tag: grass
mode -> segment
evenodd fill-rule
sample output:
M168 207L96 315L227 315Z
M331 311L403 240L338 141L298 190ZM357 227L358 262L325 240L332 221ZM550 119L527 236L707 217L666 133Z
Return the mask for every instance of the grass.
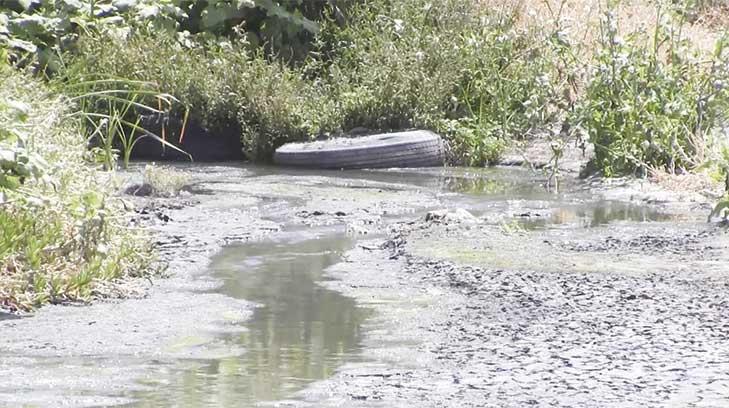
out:
M24 149L43 160L43 172L37 177L25 177L17 188L3 188L0 216L0 309L15 311L28 311L47 303L84 302L103 295L99 284L149 274L152 257L146 239L139 232L127 228L126 211L111 195L109 174L99 171L87 161L89 154L81 122L72 116L68 99L51 93L43 83L0 64L0 101L13 101L27 107L27 114L23 121L3 122L4 126L13 127L29 137ZM13 142L0 139L0 148L7 148Z
M54 69L53 94L44 84L4 65L6 55L0 55L0 282L0 308L25 311L46 303L85 301L101 294L99 283L148 274L149 250L140 234L126 228L125 212L111 196L109 177L98 164L113 169L120 153L125 164L140 136L165 140L138 127L142 113L172 115L200 123L213 133L228 128L238 130L248 157L266 162L276 147L287 142L342 135L355 128L384 131L418 127L438 131L448 139L453 163L480 166L497 163L508 145L535 137L554 151L552 181L557 185L562 148L576 137L595 146L595 166L603 175L683 173L703 171L726 178L729 160L718 128L728 115L729 53L725 0L661 2L634 0L615 3L598 0L481 0L477 1L373 0L347 6L345 25L339 15L324 16L313 42L306 44L306 58L287 61L269 45L257 48L237 36L189 35L129 23L128 30L86 29ZM162 195L175 195L187 182L186 176L161 168L147 167L144 180ZM727 198L722 199L713 215L726 212ZM88 137L96 140L97 149L87 150Z
M619 21L616 13L608 12L600 27L601 36L596 48L595 61L587 82L585 92L571 118L573 125L584 130L589 140L595 147L595 161L598 168L607 176L637 172L646 176L649 170L662 169L672 173L689 171L698 168L712 149L711 142L729 108L729 95L723 85L729 77L729 57L723 40L717 42L714 54L705 59L696 58L680 33L682 19L671 14L676 10L658 7L656 12L662 22L652 33L636 33L624 38L619 35Z
M250 50L245 44L201 39L193 46L185 46L170 35L139 29L123 40L102 35L82 38L79 51L64 76L68 83L84 81L95 74L153 83L190 107L190 118L212 130L231 127L240 131L244 149L252 160L267 161L275 148L286 142L337 135L359 127L382 131L418 127L440 130L451 142L459 162L474 165L495 163L509 138L518 138L554 119L548 111L559 97L550 70L552 48L547 43L548 38L537 31L516 31L509 17L482 11L472 3L450 0L431 4L425 13L423 0L408 0L400 2L377 1L348 9L348 25L324 21L309 58L300 63L287 64Z
M612 9L620 23L618 34L624 37L632 33L641 32L653 32L659 24L656 11L656 0L629 0L608 2L604 0L477 0L484 7L500 10L514 15L519 27L543 26L550 23L545 17L552 19L557 17L561 20L565 30L583 58L592 58L594 48L600 41L599 28L601 19L608 9ZM696 19L687 19L686 24L683 28L683 34L695 49L707 54L713 52L715 43L722 35L726 25L718 22L729 22L729 9L725 8L727 4L725 0L710 0L708 1L677 1L673 3L697 15Z
M306 138L313 128L305 122L307 107L318 101L312 90L304 87L303 82L286 66L252 57L245 45L208 43L204 46L189 48L181 46L174 37L161 33L139 30L121 44L117 40L104 36L85 38L81 43L80 53L61 80L67 83L79 83L98 75L155 84L158 89L183 102L170 112L179 117L184 117L183 107L190 107L189 119L205 126L213 134L222 129L232 128L240 131L250 157L257 158L271 152L274 147L286 141Z
M191 179L191 175L182 171L170 167L151 165L146 165L143 174L144 180L144 184L150 186L154 195L163 196L174 196L179 194L185 187L189 185Z
M511 2L507 0L480 2L407 0L398 2L379 0L347 8L347 25L324 19L306 60L289 65L238 42L195 39L184 44L167 34L137 28L125 40L101 35L82 38L80 49L66 73L66 82L82 82L97 74L151 83L189 107L191 118L210 129L238 129L249 159L267 162L275 148L284 143L340 135L353 128L386 131L417 127L435 130L448 139L453 164L480 166L498 163L504 150L512 143L538 136L551 146L563 146L576 136L596 146L596 167L606 175L621 175L646 167L680 171L697 167L706 157L721 111L719 100L727 95L709 90L725 73L693 58L711 58L715 67L720 67L726 53L708 54L703 25L689 25L677 5L656 6L638 2L609 5L594 1L589 11L570 2ZM625 53L630 63L608 76L600 74L600 68L621 61ZM693 115L677 115L661 107L676 105L676 112L691 112L696 104L705 106ZM616 29L606 34L604 16L610 14ZM684 38L701 38L703 42L687 45ZM720 37L712 31L712 48ZM536 16L550 16L547 22L536 20ZM612 44L625 38L626 45Z

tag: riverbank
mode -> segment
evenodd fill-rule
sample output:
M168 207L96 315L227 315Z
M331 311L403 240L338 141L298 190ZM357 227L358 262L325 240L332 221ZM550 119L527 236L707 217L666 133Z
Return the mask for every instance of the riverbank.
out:
M520 406L595 406L644 405L721 406L727 403L726 347L729 330L725 327L727 270L725 264L729 251L729 236L725 228L703 222L703 212L666 200L661 204L668 212L632 211L615 205L613 214L603 210L578 216L544 201L523 202L506 213L507 222L494 222L493 213L474 218L453 211L451 216L424 218L395 226L389 239L366 242L345 255L345 262L328 269L334 280L325 284L376 310L375 317L367 323L366 363L347 365L329 380L320 382L298 395L305 402L291 406L352 407L396 406L449 407Z
M725 262L729 247L726 231L691 222L675 225L622 223L585 229L584 225L511 234L485 227L420 223L403 226L405 233L387 241L368 243L367 248L383 245L377 262L372 262L372 250L360 248L347 254L348 263L331 268L330 273L338 279L329 285L377 310L379 318L370 323L367 354L371 363L347 366L330 380L321 382L300 395L303 400L324 407L343 406L368 407L379 406L468 407L528 405L552 406L675 405L720 406L727 403L726 363L720 356L726 355L725 298L726 273ZM526 243L530 235L546 249Z
M516 382L532 383L542 362L557 372L552 379L585 378L592 354L576 358L571 372L537 351L560 346L572 334L596 340L603 331L620 340L625 347L655 338L665 343L666 356L683 347L665 325L657 325L653 333L624 337L617 331L649 323L630 306L642 301L669 324L689 324L690 306L711 322L721 322L714 302L698 305L703 289L718 296L724 278L715 261L726 255L725 232L705 222L704 209L674 211L662 204L603 200L577 182L559 196L543 191L543 177L522 169L445 169L357 172L301 172L262 167L188 165L179 168L190 176L189 192L174 198L135 198L139 223L152 230L163 260L169 263L168 279L155 279L140 290L140 298L76 308L49 306L27 319L1 321L0 370L8 381L0 389L0 398L7 407L21 404L90 406L124 404L144 407L144 400L183 402L195 377L208 372L195 398L217 405L232 404L241 388L230 386L230 394L214 396L203 391L234 383L252 368L242 364L252 345L242 342L257 305L222 289L244 276L254 266L234 266L227 275L214 275L209 268L211 257L225 246L283 245L281 239L295 241L346 233L356 246L325 272L329 278L318 283L356 300L361 307L374 311L358 327L357 355L338 362L330 379L310 378L284 393L305 406L377 405L480 406L485 402L509 401ZM450 217L462 223L423 222L423 213L437 208L465 208L475 215ZM606 319L604 305L612 305L626 324L608 328L582 326L593 320ZM711 339L697 336L697 346L686 349L688 358L705 358L698 347ZM608 390L618 372L596 385L606 399L617 392ZM694 322L683 333L708 334ZM552 401L564 402L563 389L556 386ZM217 369L221 363L241 368L230 372ZM614 361L619 361L625 350L614 349ZM524 336L522 343L510 343L514 336ZM310 346L305 342L301 352L308 356ZM646 387L656 385L649 375ZM656 362L664 355L655 350Z
M287 230L313 226L346 225L353 234L365 234L383 226L382 217L408 213L436 203L433 194L420 193L412 186L356 179L339 179L328 176L278 175L276 170L262 168L250 170L236 165L219 166L192 166L186 169L191 178L190 193L180 197L126 198L137 203L137 221L151 232L168 277L143 284L132 298L122 301L105 301L81 308L54 306L43 307L32 317L2 321L0 371L8 380L0 389L0 406L15 406L19 404L91 406L125 404L134 400L134 395L150 389L144 382L161 376L166 367L192 359L216 359L241 355L246 350L224 336L242 331L256 304L216 293L222 282L206 273L210 258L225 245L274 239L285 224Z

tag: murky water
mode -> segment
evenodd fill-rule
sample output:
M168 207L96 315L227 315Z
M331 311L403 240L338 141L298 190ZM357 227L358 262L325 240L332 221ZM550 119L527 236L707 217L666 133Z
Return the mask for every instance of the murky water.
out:
M221 335L222 343L236 345L246 351L242 354L207 360L177 361L170 365L159 364L151 391L134 395L140 401L133 406L222 406L253 407L262 402L288 399L312 382L330 377L343 363L357 361L360 357L362 334L361 326L370 312L357 306L354 301L319 285L327 267L340 261L341 254L353 246L353 239L337 229L286 233L276 241L229 246L213 258L209 274L225 282L218 292L260 304L251 319L241 324L239 333ZM425 172L361 171L340 172L324 171L299 171L264 168L251 168L248 177L276 174L331 176L415 186L438 191L446 207L467 209L478 215L509 212L513 220L524 228L556 228L569 225L595 227L616 221L666 221L671 217L647 207L599 200L579 192L557 195L545 191L538 176L518 169L495 169L474 171L434 169Z
M243 355L207 361L191 361L166 373L167 382L163 388L156 384L155 391L136 396L142 400L137 406L223 406L252 407L262 401L275 401L287 398L313 381L330 377L342 363L357 360L361 346L360 326L368 314L368 310L358 307L352 299L318 285L326 268L340 260L341 253L352 247L352 241L343 233L329 231L318 234L309 233L294 233L280 241L230 246L214 257L210 268L212 275L223 280L225 284L218 291L227 295L248 300L260 304L250 320L246 321L241 332L224 336L224 342L241 345L246 350Z

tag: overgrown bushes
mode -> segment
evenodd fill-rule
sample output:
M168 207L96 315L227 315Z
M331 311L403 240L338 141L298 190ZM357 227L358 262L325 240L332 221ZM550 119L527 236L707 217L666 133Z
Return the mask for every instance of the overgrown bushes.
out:
M114 11L125 16L124 30L90 29L82 36L78 49L66 56L62 79L67 84L102 76L152 82L191 109L192 119L212 130L233 129L240 132L244 147L250 158L265 161L281 143L340 134L356 127L382 131L414 127L434 129L448 137L456 163L471 165L495 164L508 144L538 133L549 135L545 143L562 147L576 133L595 146L597 167L607 176L654 168L688 171L704 160L725 99L726 53L721 46L710 64L697 61L680 37L686 8L682 1L660 6L662 22L653 34L635 33L622 40L613 16L602 24L593 59L577 57L557 9L542 26L519 24L519 7L505 13L486 8L479 2L448 0L436 2L413 0L328 1L279 3L261 0L196 2L171 0L155 4L140 0L131 11ZM268 40L255 33L264 29L263 18L276 20ZM283 43L308 51L294 59ZM302 28L307 35L295 36Z
M9 48L11 58L16 65L33 66L36 70L54 74L63 68L62 52L75 49L77 38L92 32L102 32L117 36L124 35L131 27L153 29L183 39L191 33L210 38L221 36L246 40L254 46L263 46L272 54L276 54L285 59L302 58L309 48L312 36L318 32L317 18L327 11L342 18L342 10L349 1L316 0L279 2L268 0L140 0L118 1L76 0L0 0L0 45Z
M586 132L590 142L595 146L595 164L607 176L652 170L685 171L694 169L707 160L711 147L711 139L728 107L727 81L729 77L729 66L723 40L718 43L715 53L706 60L694 55L671 22L658 26L652 37L642 36L638 32L624 39L618 35L618 21L613 13L608 12L602 22L600 40L592 75L573 121Z
M4 181L13 180L0 185L0 302L0 308L25 311L48 302L82 301L104 293L105 283L124 277L145 275L152 272L149 268L150 254L142 236L126 228L126 214L117 200L110 197L109 175L99 173L87 164L86 141L76 120L69 118L69 104L65 98L49 93L40 82L0 64L0 135L0 149ZM26 166L30 163L35 163L31 169Z
M245 149L253 160L267 160L274 148L285 142L336 134L363 127L374 131L419 127L435 129L445 133L464 164L479 165L495 162L508 140L522 135L555 118L544 113L556 94L549 68L551 47L542 47L546 38L534 31L519 31L512 25L509 16L491 14L472 3L452 0L434 3L409 0L399 2L375 1L348 9L348 22L344 27L333 18L322 20L318 38L309 57L301 63L287 64L249 49L246 44L235 40L216 41L193 37L182 43L173 37L140 29L121 40L102 35L84 39L66 80L73 82L98 74L154 82L192 108L192 117L213 129L233 124L240 129Z
M317 96L315 90L307 86L296 72L281 63L269 62L261 57L253 57L243 44L213 42L193 47L185 47L172 37L159 36L154 32L138 31L122 42L106 37L89 38L81 43L81 54L62 80L69 84L101 76L155 82L160 90L171 93L182 102L173 113L181 117L185 106L190 108L190 119L202 124L214 134L218 130L232 126L240 130L248 154L253 158L265 157L274 147L291 140L301 140L315 131L307 112L316 112Z

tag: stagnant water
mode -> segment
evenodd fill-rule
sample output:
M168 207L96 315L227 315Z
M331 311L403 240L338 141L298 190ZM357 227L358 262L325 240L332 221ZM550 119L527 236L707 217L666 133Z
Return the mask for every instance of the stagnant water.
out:
M311 382L329 377L344 363L358 361L362 347L362 324L370 311L357 306L354 301L317 284L325 277L325 268L339 262L342 253L354 245L353 239L336 228L285 233L274 241L229 246L212 258L209 274L225 282L218 292L260 304L251 319L245 322L239 333L222 335L224 343L240 345L246 351L241 355L217 359L181 361L166 369L164 385L154 384L153 390L134 395L138 402L132 406L222 406L253 407L262 402L288 399ZM666 215L644 207L614 202L564 198L545 192L535 180L525 177L505 177L496 170L475 176L460 174L443 175L413 172L337 172L337 176L419 186L440 191L448 207L464 207L479 215L503 208L512 200L545 201L544 208L550 215L526 214L518 222L529 229L572 224L594 227L618 220L641 221L658 221L668 219ZM276 169L263 169L256 175L276 173ZM332 176L332 172L317 172L318 175Z
M262 401L283 400L315 380L328 378L344 362L355 361L359 356L361 338L360 325L370 312L366 309L358 307L353 300L317 284L323 277L323 270L339 261L342 252L351 248L353 242L344 232L329 229L315 233L310 231L289 234L281 240L229 246L213 258L210 268L212 275L223 280L224 285L217 291L227 295L251 301L259 304L251 319L245 323L245 331L225 336L225 341L245 347L245 355L210 361L194 361L169 373L168 377L178 380L137 396L140 400L139 406L177 405L184 406L224 406L251 407Z

